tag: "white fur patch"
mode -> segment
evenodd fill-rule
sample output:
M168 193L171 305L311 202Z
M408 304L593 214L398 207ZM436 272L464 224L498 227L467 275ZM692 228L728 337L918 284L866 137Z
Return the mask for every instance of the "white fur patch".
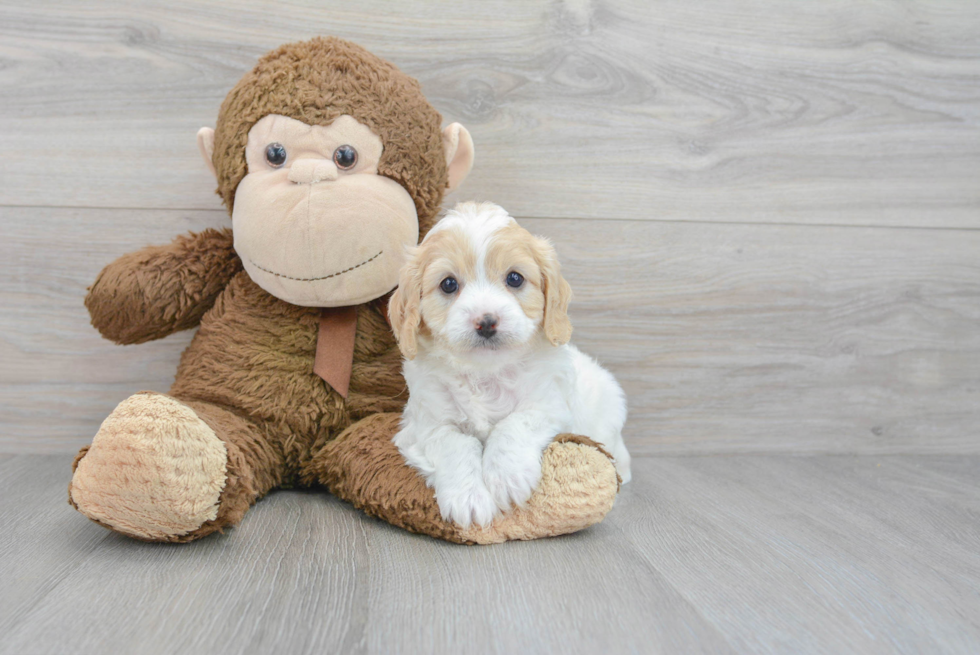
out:
M501 228L517 222L501 207L493 203L485 202L480 203L471 201L459 203L447 212L429 232L423 242L432 234L451 227L461 228L470 238L476 249L485 251L487 243L494 233Z
M612 374L571 345L553 346L544 336L541 315L529 316L520 302L519 289L508 289L499 279L489 279L484 261L498 231L517 222L500 207L491 203L461 203L447 213L425 239L454 227L466 234L476 266L475 279L459 280L459 291L442 298L438 287L421 292L453 304L437 320L427 321L422 302L422 322L429 326L429 335L419 338L417 356L403 365L410 396L394 441L410 465L420 471L434 492L444 518L462 526L487 525L503 511L525 504L540 481L542 454L557 434L568 432L584 435L603 445L613 455L616 468L624 483L630 479L630 458L620 434L626 419L626 398ZM496 347L483 347L474 332L474 319L487 313L498 319L501 337Z

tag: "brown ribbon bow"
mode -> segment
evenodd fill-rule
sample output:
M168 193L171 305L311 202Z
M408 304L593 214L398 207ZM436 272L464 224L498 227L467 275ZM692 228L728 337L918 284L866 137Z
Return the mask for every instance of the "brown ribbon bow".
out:
M346 400L348 396L353 361L357 319L357 306L322 308L319 324L314 365L314 372L332 387ZM386 296L379 301L379 309L388 322L388 297Z

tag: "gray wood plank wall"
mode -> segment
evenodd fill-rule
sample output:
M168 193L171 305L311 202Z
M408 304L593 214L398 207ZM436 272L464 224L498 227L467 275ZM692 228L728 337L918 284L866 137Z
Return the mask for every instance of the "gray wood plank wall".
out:
M228 224L193 139L198 127L212 124L223 96L260 54L282 42L328 33L355 40L416 76L446 120L467 124L477 145L477 166L453 199L494 199L556 244L575 292L575 341L618 374L631 400L628 445L637 455L706 453L979 453L980 427L980 4L969 0L896 2L499 2L207 2L3 2L0 11L0 451L69 452L86 443L115 403L138 389L167 389L188 334L137 347L120 348L98 339L81 304L85 288L104 264L120 254L191 229Z

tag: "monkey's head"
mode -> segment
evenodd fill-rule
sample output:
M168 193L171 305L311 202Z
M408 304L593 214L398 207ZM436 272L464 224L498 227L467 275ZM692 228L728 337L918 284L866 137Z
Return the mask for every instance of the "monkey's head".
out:
M473 163L473 143L466 129L455 123L442 130L440 114L426 101L416 80L358 46L336 38L316 38L310 41L285 45L264 56L250 73L246 74L222 103L216 129L202 128L198 134L199 149L218 181L218 191L231 214L236 249L248 274L263 290L296 305L330 307L357 304L379 297L396 286L406 247L417 244L434 222L444 195L463 181Z

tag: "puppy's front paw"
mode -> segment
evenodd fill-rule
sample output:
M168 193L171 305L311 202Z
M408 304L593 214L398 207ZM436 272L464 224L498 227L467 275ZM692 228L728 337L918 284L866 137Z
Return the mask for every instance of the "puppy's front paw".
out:
M502 510L506 511L514 505L523 506L539 483L541 475L541 464L539 454L532 452L518 452L492 451L488 450L484 457L483 466L483 475L484 481L497 506Z
M477 479L462 484L452 485L435 484L435 495L443 519L454 522L464 529L473 524L480 526L488 526L499 513L497 506L493 498L481 480Z

